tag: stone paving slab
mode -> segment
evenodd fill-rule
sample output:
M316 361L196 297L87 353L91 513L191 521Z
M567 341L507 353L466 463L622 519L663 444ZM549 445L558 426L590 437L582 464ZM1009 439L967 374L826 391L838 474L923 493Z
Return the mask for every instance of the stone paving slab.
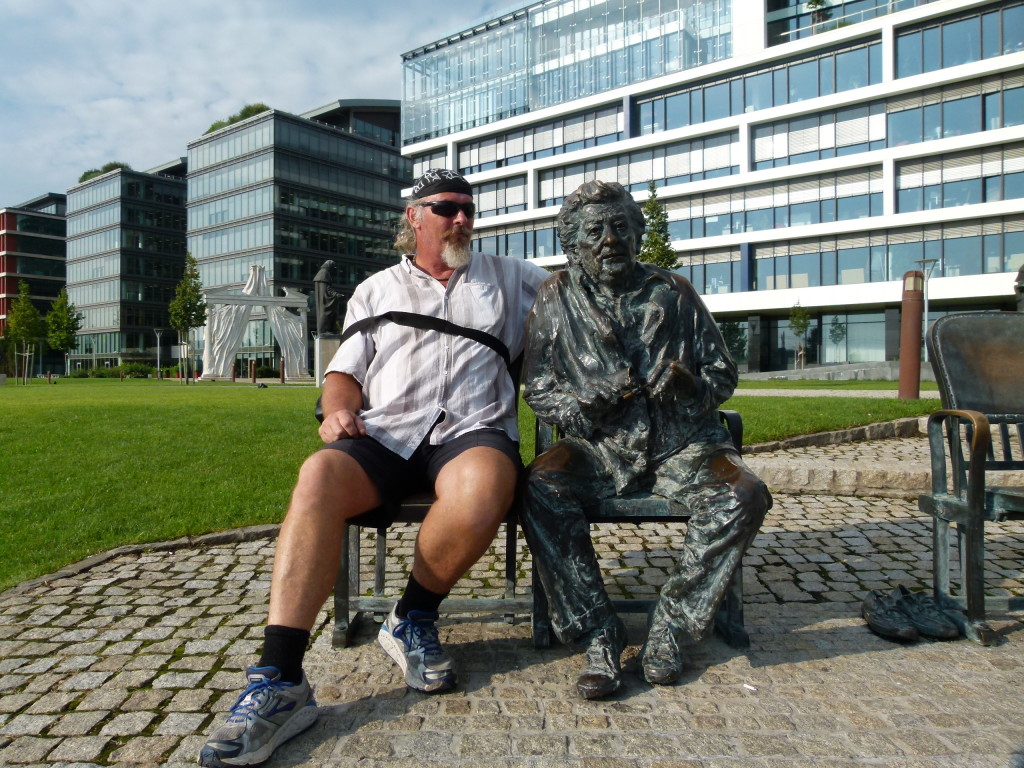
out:
M967 641L897 645L873 636L859 617L859 602L867 589L928 584L930 527L911 501L891 498L776 494L776 504L745 559L746 616L753 646L738 651L713 638L694 649L682 684L654 689L637 677L635 659L645 634L641 616L628 616L627 685L616 699L588 703L572 695L581 657L567 648L533 649L526 616L511 626L487 616L443 617L441 635L459 666L463 685L455 693L433 698L406 690L399 672L373 642L374 627L367 625L351 648L331 649L328 611L321 612L307 666L322 708L319 723L279 751L271 766L571 766L575 768L829 768L833 766L890 766L894 768L1007 768L1024 743L1024 614L999 614L992 620L1004 638L999 647L983 648ZM216 542L121 552L0 595L0 765L76 766L193 765L203 740L234 700L262 637L274 540L266 528L254 539L223 537ZM596 526L594 538L613 597L649 597L665 579L682 525ZM988 525L988 594L1023 596L1024 521ZM494 548L457 587L456 594L496 595L502 584L500 535ZM389 546L389 590L398 594L411 558L415 527L401 526ZM521 583L528 592L529 555L520 564Z

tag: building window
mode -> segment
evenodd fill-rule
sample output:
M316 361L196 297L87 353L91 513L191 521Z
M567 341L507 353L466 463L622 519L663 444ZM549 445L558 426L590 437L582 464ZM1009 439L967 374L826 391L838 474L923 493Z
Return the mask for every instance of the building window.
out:
M905 77L981 60L1024 50L1024 4L1020 2L1000 8L947 18L937 23L915 27L899 34L896 41L896 61L897 77Z

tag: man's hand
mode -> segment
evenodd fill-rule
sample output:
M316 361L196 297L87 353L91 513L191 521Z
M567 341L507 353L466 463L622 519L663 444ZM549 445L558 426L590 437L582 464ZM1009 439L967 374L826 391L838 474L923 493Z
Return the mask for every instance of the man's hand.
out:
M324 443L329 443L343 439L354 439L363 437L366 433L365 425L357 412L342 409L333 412L325 417L319 429L319 434Z
M671 361L659 365L652 374L647 387L650 397L657 399L675 398L683 400L691 400L697 396L699 383L690 371L681 363L677 361Z
M638 385L631 369L626 368L607 376L597 377L587 382L586 387L580 393L578 399L581 404L598 413L607 411L616 405L622 400L637 394Z

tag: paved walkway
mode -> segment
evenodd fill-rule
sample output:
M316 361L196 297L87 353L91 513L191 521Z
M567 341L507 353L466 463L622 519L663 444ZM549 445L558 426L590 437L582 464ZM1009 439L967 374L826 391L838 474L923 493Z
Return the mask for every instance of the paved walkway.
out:
M366 628L353 648L331 649L328 613L322 613L307 664L322 709L319 723L279 751L271 766L499 766L599 768L822 768L860 766L903 768L1005 768L1024 743L1024 614L997 614L993 622L1005 638L998 647L983 648L968 641L895 645L870 634L858 614L864 591L901 584L922 589L929 582L929 527L909 498L776 492L776 503L745 561L747 623L753 646L738 651L713 638L694 650L682 685L653 689L637 677L635 658L644 634L640 617L629 617L626 690L612 700L586 703L572 694L581 659L567 649L534 650L524 618L512 626L481 616L443 618L442 637L460 666L461 690L438 698L409 692ZM183 765L193 763L205 736L235 699L244 669L260 646L274 544L271 530L259 529L201 542L113 554L0 595L0 764L52 766ZM594 537L614 596L653 595L668 571L678 526L645 525L638 527L600 526ZM1023 596L1024 522L988 527L988 592ZM895 461L922 462L922 439L896 439L831 448L831 460L855 465L883 452ZM502 576L493 550L458 587L459 593L493 594ZM391 549L392 590L403 585L415 530L401 528Z

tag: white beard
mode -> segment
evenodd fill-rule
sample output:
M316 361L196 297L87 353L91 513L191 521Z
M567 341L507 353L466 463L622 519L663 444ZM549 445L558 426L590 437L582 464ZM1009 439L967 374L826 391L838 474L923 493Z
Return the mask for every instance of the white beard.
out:
M441 254L441 258L445 265L451 269L456 270L465 267L470 262L471 254L468 244L462 245L449 242L445 244L444 248Z

